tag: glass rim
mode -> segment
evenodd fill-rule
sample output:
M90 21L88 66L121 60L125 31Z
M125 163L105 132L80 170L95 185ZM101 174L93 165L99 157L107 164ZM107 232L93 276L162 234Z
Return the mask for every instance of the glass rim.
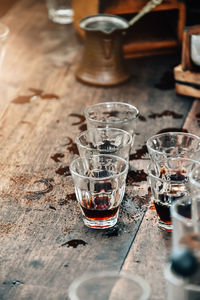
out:
M129 279L135 282L140 286L143 293L138 300L148 300L151 292L150 285L141 277L140 276L127 271L123 271L119 272L115 271L104 271L90 272L82 274L79 278L75 279L70 285L68 289L68 294L70 298L70 300L80 300L80 299L77 295L76 291L79 286L80 285L86 281L91 279L98 278L102 278L106 276L109 277L120 277L124 278Z
M155 164L157 164L153 161L150 161L148 165L147 166L147 172L149 176L153 177L153 178L162 182L166 182L172 184L177 184L181 182L183 181L173 180L167 181L166 179L158 177L157 175L154 175L150 169L150 167L154 165ZM200 161L195 160L193 159L181 157L171 157L173 158L168 158L169 161L187 161L198 165L196 166L195 166L193 170L196 168L200 167ZM190 179L190 173L192 172L189 172L188 176Z
M170 208L171 212L171 216L173 219L173 217L185 224L190 226L194 226L193 225L192 219L187 218L183 216L182 216L178 213L176 208L180 203L185 201L185 199L179 199L177 200L172 204Z
M81 145L79 146L81 147L88 150L94 150L94 148L87 146L83 145L80 141L80 137L81 137L87 133L90 133L88 132L93 131L95 133L97 131L105 131L103 130L110 131L112 130L117 131L126 134L129 138L129 140L125 146L124 147L120 146L116 148L116 150L117 152L117 149L121 149L132 145L132 137L130 133L124 130L118 128L114 128L108 127L110 128L104 127L106 128L97 128L83 131L78 134L75 139L77 145ZM110 153L109 152L109 150L107 152L106 149L102 151Z
M112 18L115 22L113 23L123 25L123 28L116 28L119 29L126 29L130 26L129 25L128 21L124 18L120 16L117 16L112 14L108 14L98 13L100 14L96 14L90 15L81 19L79 23L80 27L85 30L92 31L97 31L97 29L95 28L91 28L86 26L92 22L97 21L110 21Z
M91 180L95 181L99 181L106 180L113 178L116 178L123 175L128 172L129 163L124 159L120 157L115 155L104 154L101 154L97 155L93 155L89 157L79 157L75 159L71 162L69 167L70 169L71 175L75 175L82 178ZM114 158L118 160L119 161L123 162L125 166L125 169L118 174L111 175L109 176L94 178L95 177L90 177L83 175L82 175L78 173L74 170L74 166L73 166L77 161L90 160L96 157L103 157Z
M9 32L10 31L8 26L2 23L0 23L0 39L5 39L7 36ZM3 30L3 32L1 32L1 27Z
M189 151L193 153L194 153L200 150L200 137L196 135L191 133L181 132L169 132L171 131L163 133L162 133L154 135L149 138L148 139L146 143L147 148L151 150L152 152L162 154L168 154L166 153L165 152L153 149L150 144L152 141L152 140L163 136L163 137L167 135L171 136L176 135L188 136L196 139L199 140L199 150L193 151Z
M133 115L130 119L129 117L126 122L128 122L138 118L139 114L139 111L135 106L128 103L122 102L100 102L87 107L86 109L85 107L84 114L86 119L95 123L106 124L124 123L124 120L120 120L116 122L97 120L94 119L89 116L89 110L98 106L102 106L104 105L108 107L114 105L125 106L130 108L135 111L134 117Z

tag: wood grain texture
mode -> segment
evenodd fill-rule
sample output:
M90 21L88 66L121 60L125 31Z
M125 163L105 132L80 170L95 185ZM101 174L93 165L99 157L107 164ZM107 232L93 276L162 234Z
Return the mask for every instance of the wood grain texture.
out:
M0 7L0 17L1 17L7 13L11 8L14 4L16 4L18 0L1 0Z
M182 84L176 83L175 87L176 93L182 95L191 97L200 98L200 92L199 87L196 88L192 86L190 86L186 84Z
M114 14L122 14L135 13L139 11L146 5L148 1L146 0L137 1L125 0L112 0L108 1L104 0L100 0L100 8L102 12ZM164 0L163 3L154 8L153 11L158 11L167 10L178 9L179 7L179 1L177 0L168 0L166 1Z
M174 74L175 80L180 81L184 84L185 83L190 83L195 85L200 86L200 73L198 72L194 72L190 70L183 70L182 65L179 65L174 68Z
M176 81L175 88L177 94L198 98L200 98L200 73L196 71L197 72L187 69L189 70L183 70L182 64L177 66L174 69L174 77Z
M0 261L0 296L1 300L14 299L65 299L69 284L76 278L87 271L110 269L120 270L131 248L135 244L134 240L144 216L149 200L145 172L148 157L144 147L147 138L160 131L169 128L181 128L192 104L192 99L175 95L173 80L173 66L178 64L175 56L161 56L148 58L129 60L127 64L132 74L131 80L123 85L112 88L98 88L82 84L76 80L74 74L79 62L81 45L72 26L63 26L49 22L44 1L20 0L2 19L11 29L1 73L0 88L0 204L0 242L1 246ZM86 106L103 101L123 101L137 106L141 114L138 122L136 140L130 162L130 172L127 183L126 194L120 209L119 221L114 231L92 230L84 227L74 193L74 186L68 169L70 161L77 156L74 141L75 137L85 126L83 111ZM68 243L74 239L81 240L80 244ZM145 274L151 274L151 267L147 266ZM162 245L162 238L159 234L157 243ZM174 117L174 113L178 113L180 117ZM143 173L143 181L139 182Z

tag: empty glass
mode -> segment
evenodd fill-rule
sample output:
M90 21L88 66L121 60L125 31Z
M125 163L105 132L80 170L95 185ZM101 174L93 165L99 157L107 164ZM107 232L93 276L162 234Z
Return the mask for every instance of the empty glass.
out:
M195 167L200 164L199 162L189 159L178 158L166 159L166 161L162 168L160 168L159 173L155 163L151 161L148 167L148 173L151 186L152 194L153 194L155 207L160 220L159 221L159 227L164 230L168 231L172 231L172 223L170 209L171 205L179 199L189 199L191 202L191 191L189 181L189 177L190 173Z
M128 162L120 157L111 155L103 155L99 154L87 158L85 157L80 157L72 161L70 165L70 170L74 181L76 197L82 212L83 220L85 225L92 228L106 228L114 226L117 222L120 204L121 204L125 191L126 178L128 170Z
M82 157L100 154L110 154L119 156L123 158L128 161L132 142L132 136L127 132L123 130L116 128L98 128L96 129L92 129L89 131L85 131L76 136L76 143L78 147L79 152Z
M164 166L166 158L177 158L175 157L190 158L196 160L200 160L200 137L193 134L180 132L166 132L168 133L163 133L153 136L148 139L146 144L149 154L151 160L155 162L159 172L160 167Z
M129 132L134 139L135 134L136 126L136 122L139 115L138 109L134 106L127 103L119 102L106 102L102 103L95 104L86 108L84 112L87 124L87 129L89 130L93 128L103 128L108 127L115 128L119 128ZM132 141L134 144L134 140Z
M91 300L145 300L149 299L150 295L150 288L146 281L137 275L130 272L125 272L123 271L119 273L114 271L100 271L102 272L88 273L84 274L79 278L74 281L70 286L68 291L69 299L72 300L80 300L84 299Z

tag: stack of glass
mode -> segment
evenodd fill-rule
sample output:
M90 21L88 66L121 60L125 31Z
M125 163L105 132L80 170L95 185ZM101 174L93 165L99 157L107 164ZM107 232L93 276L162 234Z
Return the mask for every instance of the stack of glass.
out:
M125 190L126 180L129 164L129 156L135 135L136 122L139 112L136 107L126 103L116 102L106 102L89 106L85 111L85 116L87 123L87 130L81 133L76 136L76 143L79 151L80 157L72 161L70 165L70 169L74 182L76 195L82 214L84 223L87 227L102 229L114 226L117 222L120 205L124 196Z
M189 133L179 133L169 132L154 136L148 139L147 144L151 162L148 167L148 172L155 206L159 219L159 227L167 231L172 231L172 248L170 261L167 265L164 273L167 284L167 300L181 299L186 300L200 299L200 287L199 283L200 275L200 137Z

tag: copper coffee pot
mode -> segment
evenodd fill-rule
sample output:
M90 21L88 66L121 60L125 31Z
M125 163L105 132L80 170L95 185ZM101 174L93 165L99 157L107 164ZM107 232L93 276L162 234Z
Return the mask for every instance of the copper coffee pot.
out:
M81 61L76 73L76 77L80 80L86 83L99 86L110 86L119 84L129 79L130 75L125 66L122 47L122 38L124 32L144 15L152 10L153 8L162 3L163 0L150 0L142 9L140 12L129 21L119 16L113 15L100 14L92 15L82 19L80 22L80 26L85 32L85 45Z

